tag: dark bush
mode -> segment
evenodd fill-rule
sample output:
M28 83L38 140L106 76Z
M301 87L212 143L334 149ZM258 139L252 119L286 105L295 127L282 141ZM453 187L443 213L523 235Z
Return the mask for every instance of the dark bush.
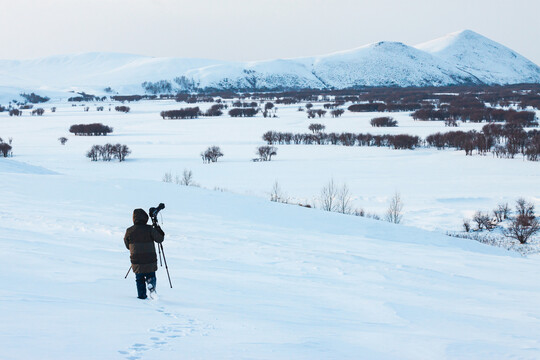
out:
M68 131L76 135L99 136L104 136L108 134L113 132L113 128L99 123L95 123L91 124L84 124L72 125Z
M344 110L342 109L335 109L330 112L333 118L334 117L340 117L344 112Z
M308 126L308 129L314 133L314 134L319 133L325 129L325 125L317 123L313 123Z
M128 113L130 111L130 107L126 106L116 106L115 109L116 111L121 112Z
M32 110L31 114L34 115L42 116L44 114L45 110L43 108L40 108Z
M273 146L261 146L257 148L256 153L261 161L271 161L271 157L277 155L277 148Z
M192 108L185 108L177 110L161 111L160 116L164 119L191 119L198 118L199 115L201 115L201 111L200 111L199 107L194 107ZM219 115L214 115L217 116Z
M34 103L42 103L46 102L50 100L50 98L45 96L40 96L34 93L29 94L21 93L20 96L26 99L27 102Z
M229 115L232 117L252 117L256 115L258 113L259 109L253 108L249 107L251 108L234 108L230 110L229 111Z
M371 126L376 127L397 127L397 122L394 118L390 117L376 117L378 118L373 118L370 122Z
M225 155L221 152L221 149L217 146L212 146L208 148L208 149L201 153L201 158L202 156L203 163L217 162L220 156L221 157Z
M12 147L10 144L2 142L0 142L0 153L3 157L7 157L11 155L12 155Z
M220 116L223 114L222 110L224 107L224 105L222 104L213 104L204 114L204 116Z

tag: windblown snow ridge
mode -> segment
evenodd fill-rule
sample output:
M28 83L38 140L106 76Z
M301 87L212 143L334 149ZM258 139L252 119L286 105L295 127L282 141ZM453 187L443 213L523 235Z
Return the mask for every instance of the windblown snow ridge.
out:
M315 57L248 62L234 62L202 59L160 58L114 53L93 53L59 56L30 60L0 60L0 85L33 89L54 90L89 90L100 92L109 87L116 92L135 94L209 90L268 91L310 89L339 89L372 86L440 86L464 84L493 84L540 83L540 67L508 48L470 30L465 30L413 47L397 42L379 42L346 51Z

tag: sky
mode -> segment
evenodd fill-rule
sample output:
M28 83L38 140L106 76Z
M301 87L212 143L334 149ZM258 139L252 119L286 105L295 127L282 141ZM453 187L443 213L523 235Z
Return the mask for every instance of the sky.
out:
M537 24L540 7L540 0L456 0L450 1L428 0L324 0L45 0L0 0L0 59L34 58L52 55L88 52L117 52L156 56L203 58L246 61L319 55L354 48L377 41L399 41L409 45L414 45L440 37L452 32L470 29L511 48L540 65L540 28Z

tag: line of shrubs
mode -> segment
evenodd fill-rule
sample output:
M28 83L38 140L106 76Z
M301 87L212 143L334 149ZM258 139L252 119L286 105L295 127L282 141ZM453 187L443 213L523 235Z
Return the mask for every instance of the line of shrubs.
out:
M270 145L279 144L332 145L355 146L365 146L388 147L396 149L413 149L421 145L421 139L417 136L404 134L394 135L387 134L383 135L376 135L360 133L326 133L320 132L311 134L309 133L296 133L268 131L261 138Z
M100 160L105 161L110 161L113 159L118 159L120 163L125 160L125 159L131 152L127 145L117 144L110 144L108 143L104 145L93 145L91 149L87 152L86 157L90 158L92 162Z
M505 109L485 108L478 108L471 107L467 108L449 107L442 107L437 109L424 107L411 114L414 120L432 120L456 120L476 122L502 122L504 121L529 127L538 126L535 112L529 111L517 111L513 109L503 110Z
M91 124L79 124L73 125L69 128L69 132L76 135L95 136L105 136L108 134L113 132L113 128L102 124L103 123L93 123Z
M436 147L439 149L452 148L465 151L467 155L472 155L474 150L481 154L492 152L496 157L505 158L514 158L517 154L521 154L530 161L540 161L540 131L536 130L525 131L524 129L518 126L493 124L488 124L483 127L481 132L473 131L464 132L462 131L453 131L445 133L437 133L427 136L425 140L426 145Z
M176 110L162 111L159 115L164 119L192 119L197 118L200 116L207 116L211 117L216 116L220 116L223 114L223 110L227 105L219 103L217 104L213 104L206 112L202 112L199 107L190 107Z
M248 108L234 108L230 110L229 110L228 114L232 117L252 117L256 115L259 111L259 109L250 107Z

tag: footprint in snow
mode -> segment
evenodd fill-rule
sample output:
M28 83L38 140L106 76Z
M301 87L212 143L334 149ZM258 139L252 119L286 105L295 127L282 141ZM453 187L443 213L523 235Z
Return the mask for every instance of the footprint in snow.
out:
M138 360L142 358L143 353L151 348L156 349L161 348L167 345L169 341L194 334L199 333L203 336L207 336L207 331L209 327L203 325L196 320L183 318L181 315L166 311L163 307L159 307L156 311L173 321L149 330L149 332L153 334L149 339L152 344L148 346L146 344L138 343L134 344L126 351L118 351L120 354L125 355L126 360Z

